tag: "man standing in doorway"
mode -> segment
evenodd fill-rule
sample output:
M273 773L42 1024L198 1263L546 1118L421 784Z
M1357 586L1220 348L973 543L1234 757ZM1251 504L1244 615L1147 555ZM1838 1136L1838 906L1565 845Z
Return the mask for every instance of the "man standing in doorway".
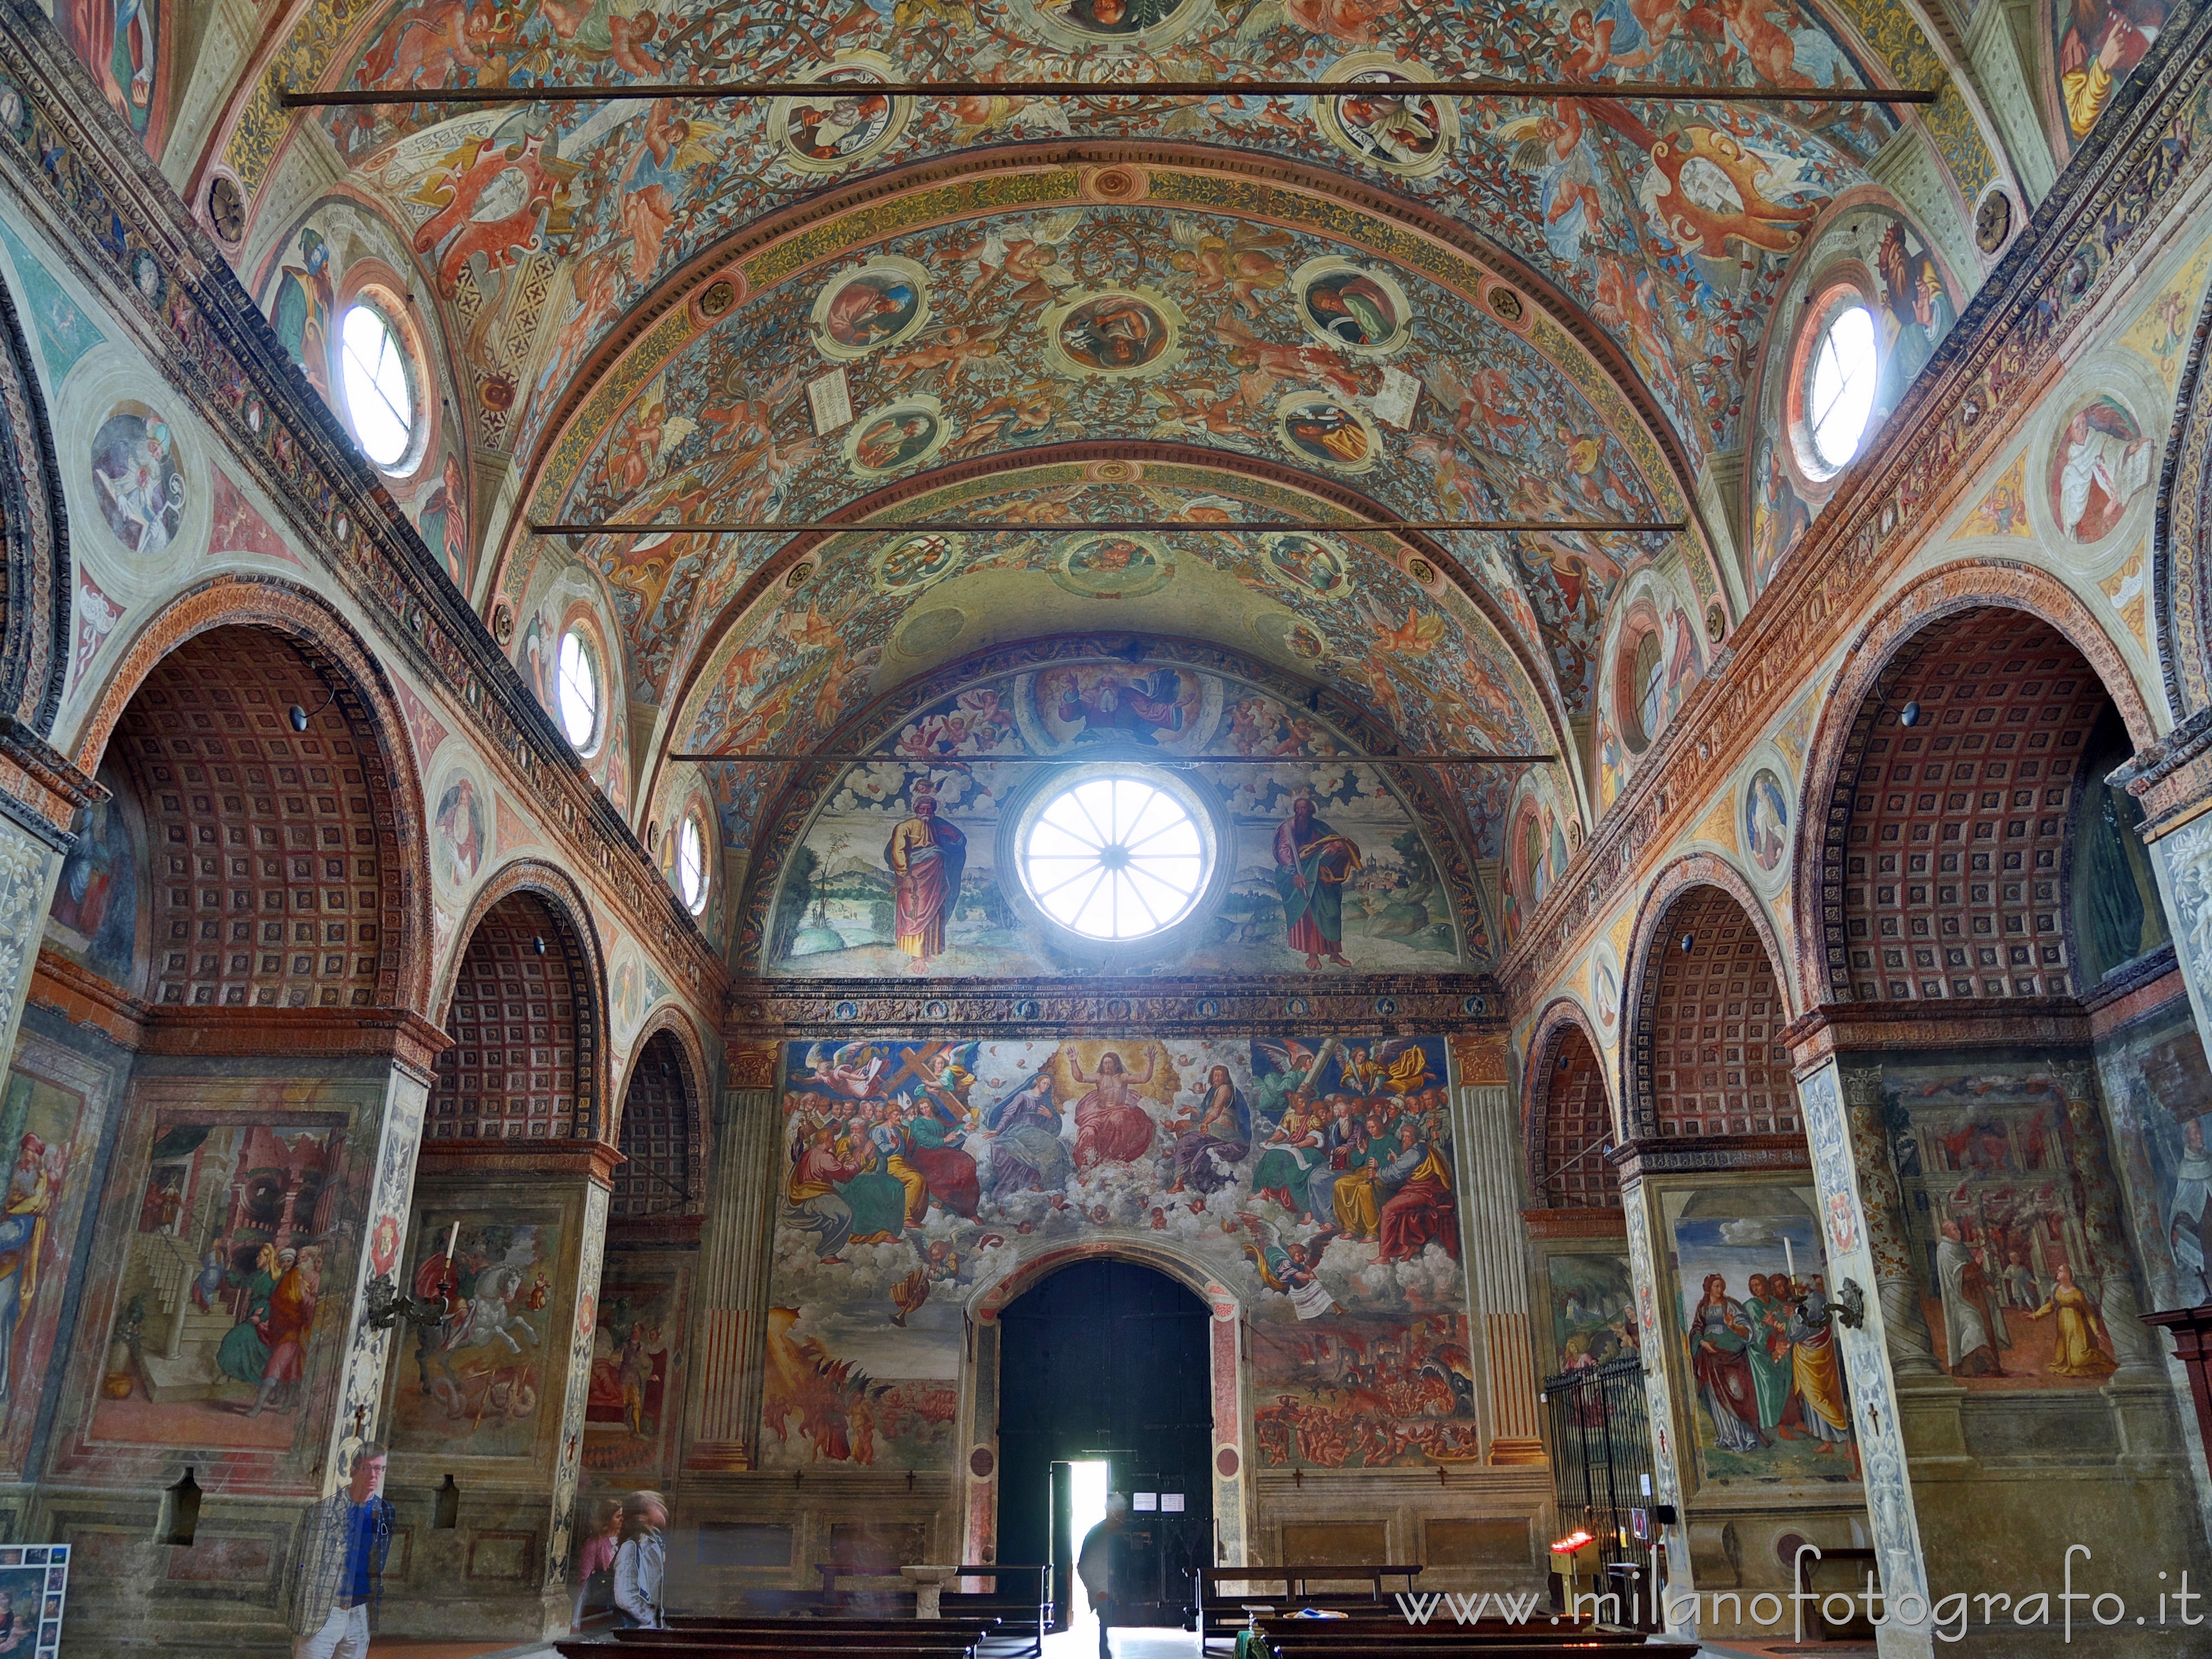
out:
M1116 1597L1123 1591L1127 1571L1127 1545L1123 1531L1130 1504L1125 1494L1109 1493L1104 1518L1086 1534L1079 1550L1076 1570L1098 1620L1099 1659L1111 1659L1109 1633Z
M302 1519L295 1566L290 1620L294 1659L367 1659L371 1635L371 1601L378 1595L393 1531L394 1508L380 1493L386 1465L385 1448L372 1441L362 1444L353 1458L347 1486L313 1504Z

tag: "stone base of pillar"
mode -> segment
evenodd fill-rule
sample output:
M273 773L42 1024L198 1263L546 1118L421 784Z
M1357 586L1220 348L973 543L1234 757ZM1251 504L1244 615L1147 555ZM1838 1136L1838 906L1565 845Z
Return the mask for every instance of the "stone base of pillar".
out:
M1492 1440L1488 1461L1493 1466L1541 1465L1548 1462L1541 1438L1499 1437Z
M734 1473L751 1471L755 1467L749 1447L744 1442L702 1442L694 1443L687 1455L684 1466L687 1473Z
M2119 1442L2119 1467L2144 1473L2163 1468L2184 1449L2172 1407L2172 1389L2167 1377L2155 1373L2146 1378L2139 1369L2130 1368L2113 1376L2100 1390L2111 1405Z
M1911 1467L1937 1474L1943 1465L1971 1466L1976 1462L1966 1441L1961 1412L1968 1389L1948 1379L1899 1379L1895 1395L1899 1428Z

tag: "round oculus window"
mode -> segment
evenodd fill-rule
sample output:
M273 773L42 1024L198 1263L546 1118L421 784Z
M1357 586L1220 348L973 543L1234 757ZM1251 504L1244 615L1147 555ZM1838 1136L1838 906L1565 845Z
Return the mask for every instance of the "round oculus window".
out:
M556 715L563 734L580 755L593 750L600 718L602 696L599 664L592 646L581 629L571 628L562 638L556 663Z
M1137 940L1164 931L1189 915L1212 874L1212 836L1198 805L1179 787L1161 778L1127 773L1093 774L1066 785L1025 815L1018 852L1022 875L1030 896L1049 920L1085 938L1106 941Z
M679 829L676 848L675 867L678 892L688 909L696 915L703 909L708 892L703 831L697 816L687 816Z
M348 309L340 329L340 365L347 414L364 454L380 468L393 469L405 459L412 443L416 422L413 389L405 350L390 323L374 307L358 302Z
M1840 471L1859 454L1870 424L1879 381L1880 354L1874 317L1865 305L1854 302L1844 306L1828 319L1814 349L1804 387L1803 433L1814 460L1827 474Z

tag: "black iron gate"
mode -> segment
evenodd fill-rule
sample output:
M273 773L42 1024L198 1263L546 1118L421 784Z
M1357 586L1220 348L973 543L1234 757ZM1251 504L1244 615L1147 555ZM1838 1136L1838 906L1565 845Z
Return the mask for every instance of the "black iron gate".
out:
M1607 1565L1642 1559L1651 1535L1653 1458L1641 1358L1631 1356L1594 1368L1570 1371L1547 1379L1544 1390L1552 1426L1552 1455L1559 1525L1568 1532L1579 1527L1593 1534L1595 1559ZM1583 1557L1583 1571L1589 1573L1593 1557Z

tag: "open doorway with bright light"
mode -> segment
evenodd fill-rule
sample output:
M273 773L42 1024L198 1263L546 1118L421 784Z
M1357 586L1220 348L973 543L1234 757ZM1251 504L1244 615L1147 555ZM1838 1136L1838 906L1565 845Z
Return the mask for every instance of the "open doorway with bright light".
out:
M1104 1521L1110 1481L1110 1465L1106 1459L1073 1461L1069 1467L1070 1535L1077 1550L1093 1528ZM1096 1620L1090 1597L1079 1576L1073 1581L1073 1613L1070 1627L1081 1631L1090 1631Z

